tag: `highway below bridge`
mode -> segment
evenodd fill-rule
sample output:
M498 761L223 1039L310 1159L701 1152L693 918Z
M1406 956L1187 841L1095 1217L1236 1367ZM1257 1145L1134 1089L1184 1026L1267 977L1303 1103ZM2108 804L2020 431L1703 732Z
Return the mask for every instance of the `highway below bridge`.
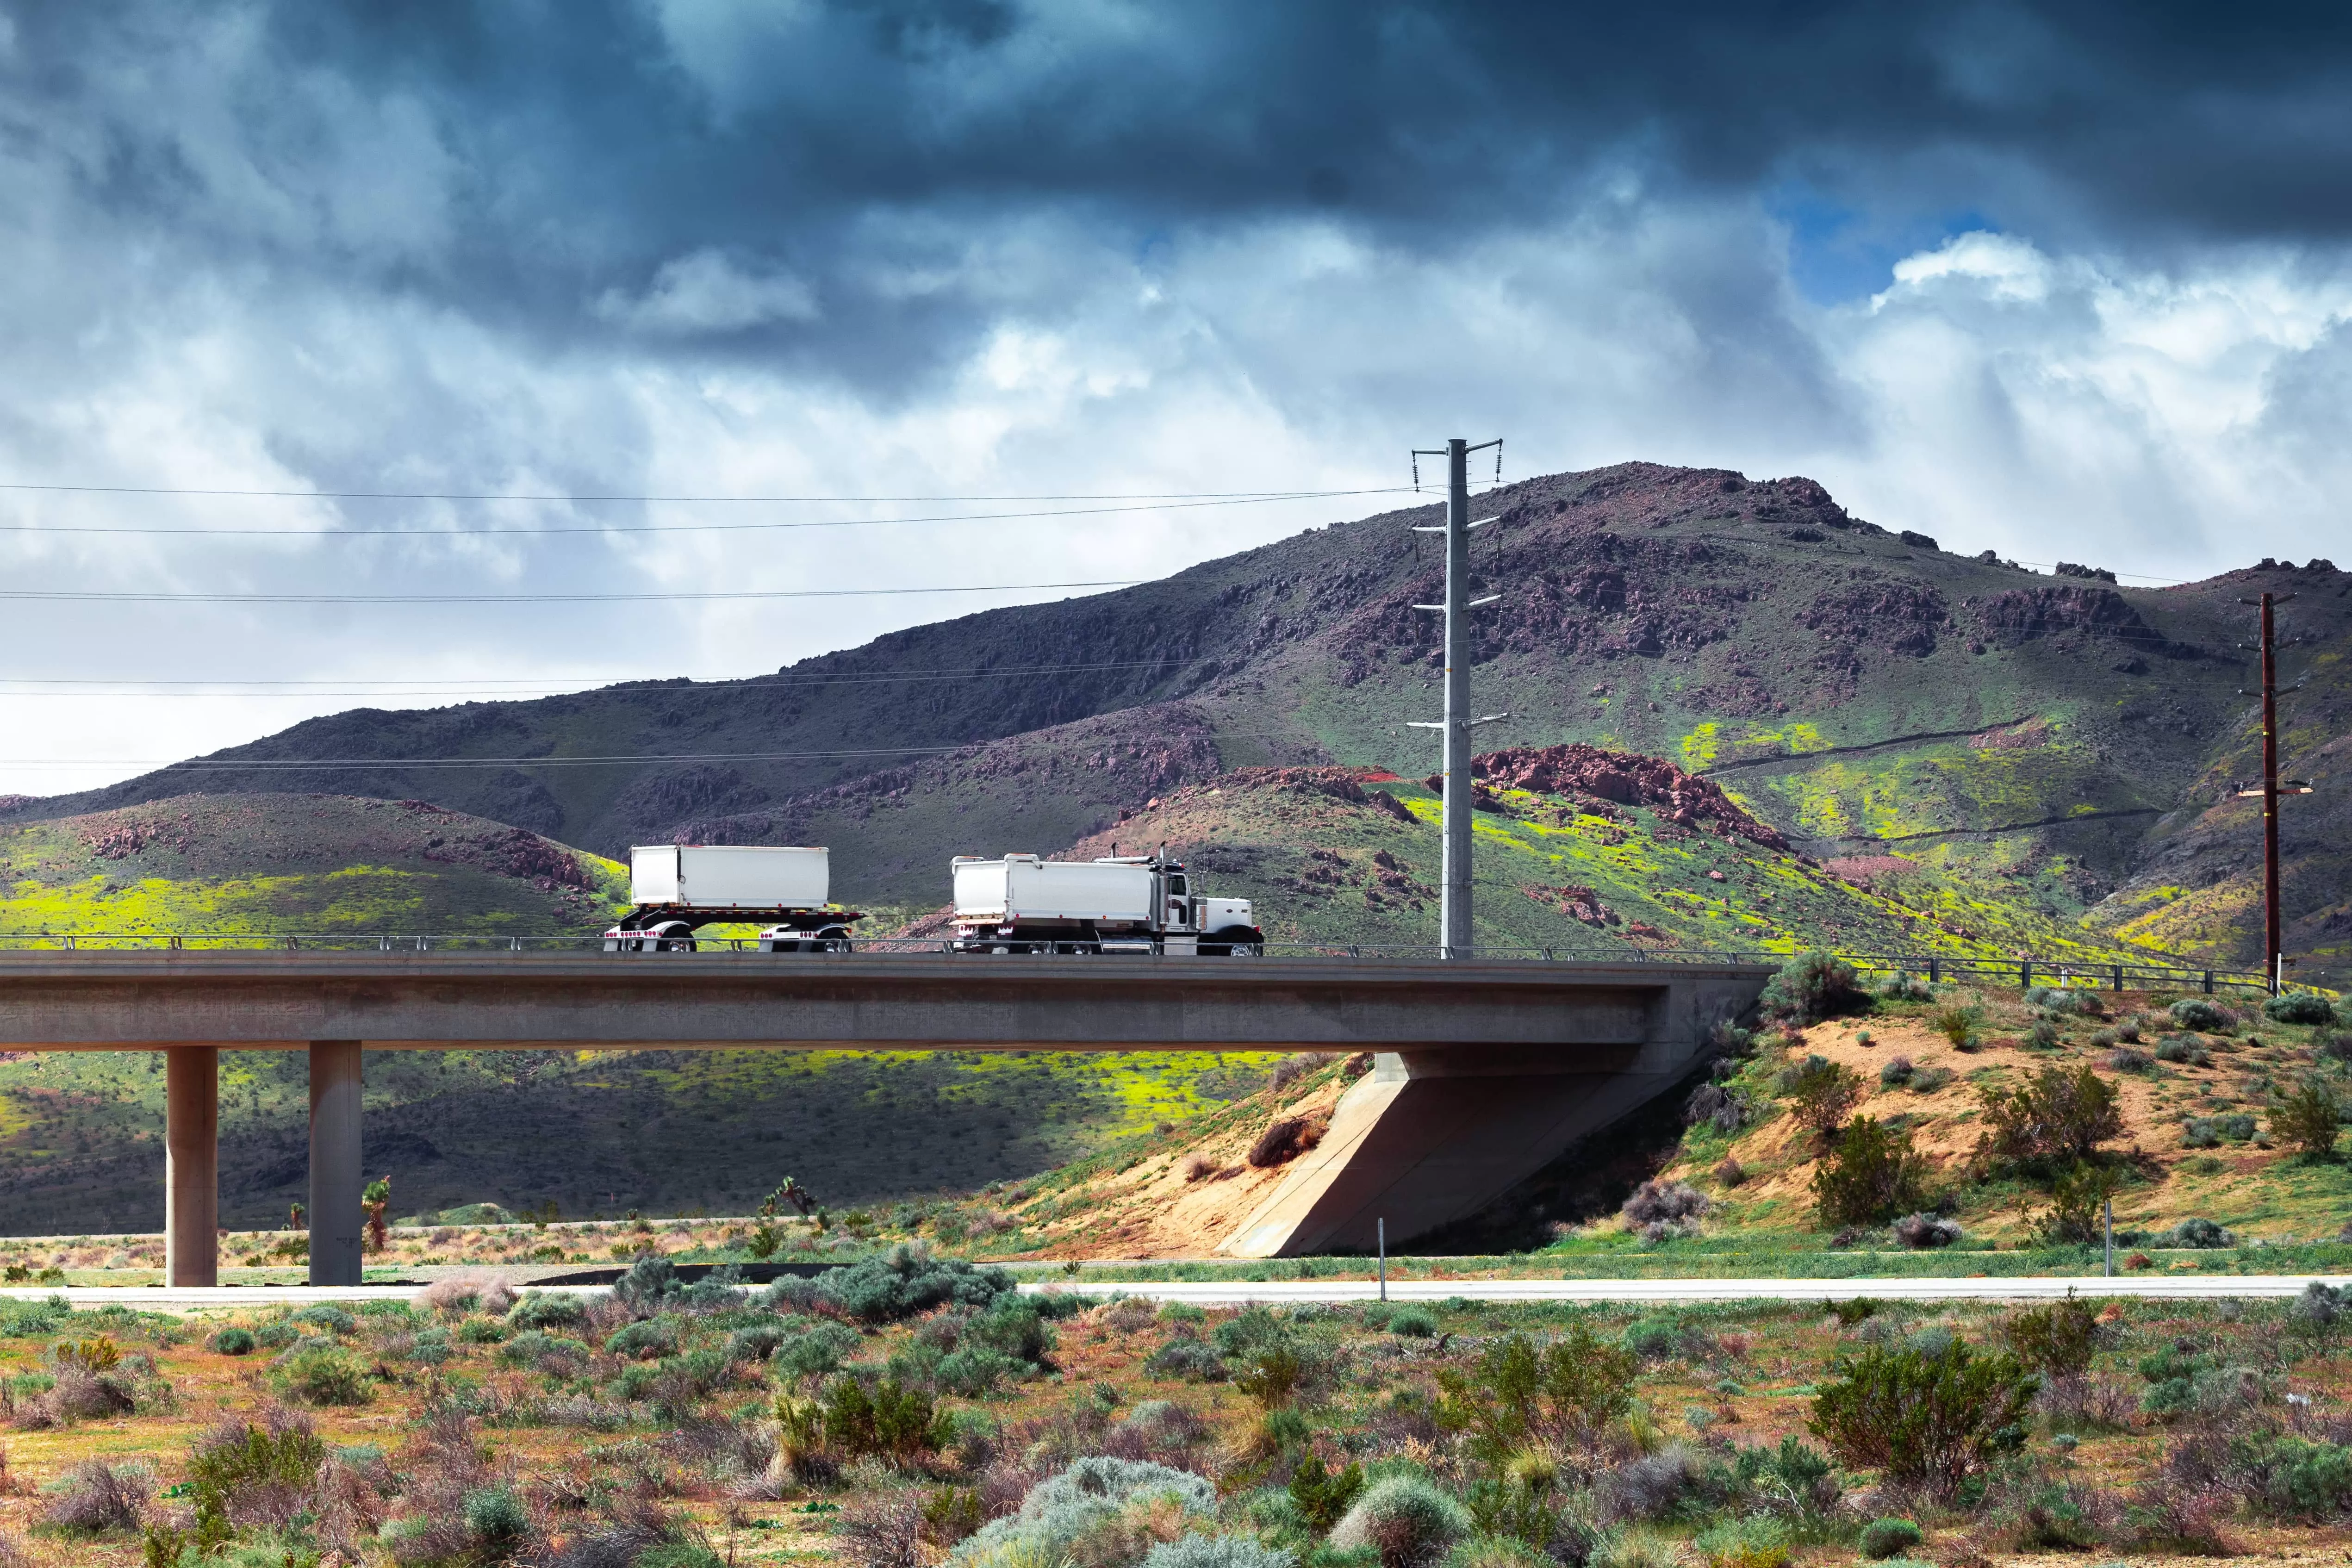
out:
M1475 1212L1584 1137L1681 1082L1701 1065L1715 1029L1750 1009L1771 971L1761 963L868 953L126 951L88 949L0 952L0 1050L161 1050L166 1058L165 1237L170 1285L199 1288L217 1282L218 1050L303 1049L310 1062L310 1274L314 1286L358 1286L362 1273L362 1049L1321 1050L1373 1053L1374 1067L1342 1099L1328 1132L1222 1246L1228 1256L1271 1257L1372 1247L1378 1222L1398 1241Z

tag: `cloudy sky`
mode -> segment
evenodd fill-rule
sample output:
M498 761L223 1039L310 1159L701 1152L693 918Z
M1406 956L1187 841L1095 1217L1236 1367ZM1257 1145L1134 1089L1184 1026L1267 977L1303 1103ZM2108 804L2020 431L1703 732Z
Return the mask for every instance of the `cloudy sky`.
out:
M1503 435L1509 477L1639 458L1815 476L1863 517L2030 561L2084 560L2156 580L2352 548L2341 519L2352 485L2352 26L2339 10L2137 5L1408 5L1372 0L290 0L0 1L0 793L79 788L368 700L403 706L649 675L751 674L903 624L1166 570L1393 500L1386 494L1209 504L971 499L1373 491L1402 482L1409 447ZM684 595L667 599L371 604L70 595ZM754 599L692 595L990 585L1005 592Z

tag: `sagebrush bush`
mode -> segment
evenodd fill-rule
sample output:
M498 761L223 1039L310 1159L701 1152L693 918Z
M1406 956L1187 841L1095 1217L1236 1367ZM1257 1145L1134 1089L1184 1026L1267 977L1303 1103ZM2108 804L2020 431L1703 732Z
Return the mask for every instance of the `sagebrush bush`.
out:
M1214 1486L1200 1476L1153 1462L1093 1456L1076 1460L1057 1474L1030 1489L1014 1514L992 1521L956 1547L948 1561L958 1563L1029 1562L1048 1564L1070 1558L1080 1541L1118 1521L1129 1508L1157 1504L1181 1518L1211 1521L1216 1515Z
M2200 1033L2222 1033L2233 1027L2235 1020L2231 1015L2217 1004L2200 998L2185 998L2173 1003L2168 1010L2169 1016L2178 1026Z
M1342 1551L1373 1549L1384 1568L1433 1568L1456 1543L1470 1534L1473 1523L1466 1509L1451 1492L1419 1476L1401 1475L1386 1478L1370 1488L1330 1532L1329 1545Z
M2158 1042L2154 1052L2156 1060L2168 1064L2203 1067L2210 1065L2211 1058L2210 1050L2192 1037L2181 1035L2172 1035Z
M1948 1495L2000 1445L2022 1438L2021 1421L2038 1382L2011 1354L1976 1352L1957 1339L1933 1355L1918 1349L1874 1347L1836 1364L1836 1377L1815 1394L1810 1426L1846 1464L1879 1468L1888 1479Z
M782 1336L770 1357L770 1363L781 1375L801 1379L829 1374L838 1369L844 1360L861 1343L857 1333L841 1323L793 1318L785 1320Z
M1297 1568L1297 1558L1291 1552L1262 1544L1254 1538L1236 1535L1219 1536L1195 1533L1153 1547L1143 1560L1142 1568Z
M2271 997L2265 1002L2263 1010L2265 1016L2274 1022L2301 1026L2330 1025L2336 1021L2336 1010L2326 997L2312 992L2290 992Z
M1896 1055L1883 1065L1879 1075L1882 1085L1890 1088L1899 1087L1909 1081L1916 1070L1916 1065L1907 1056Z
M2183 1146L2190 1148L2209 1148L2218 1146L2223 1142L2244 1142L2253 1138L2257 1130L2255 1118L2250 1114L2237 1113L2212 1117L2188 1117L2183 1121Z
M1685 1182L1654 1180L1643 1182L1622 1204L1621 1213L1635 1226L1658 1222L1677 1223L1702 1218L1710 1207L1710 1200L1697 1189Z
M1387 1321L1387 1332L1399 1337L1428 1339L1437 1333L1437 1322L1431 1314L1418 1308L1406 1308L1391 1314Z
M1892 1230L1896 1240L1906 1247L1915 1249L1928 1249L1956 1245L1964 1238L1964 1230L1958 1219L1916 1211L1893 1222Z
M2051 1189L2050 1207L2036 1216L2030 1226L2034 1237L2047 1246L2086 1245L2101 1240L2103 1230L2103 1207L2119 1184L2115 1172L2087 1163L2076 1165L2057 1177Z
M584 1319L585 1308L577 1297L568 1292L550 1291L531 1291L525 1293L507 1316L507 1322L518 1331L543 1330L575 1326Z
M241 1327L230 1327L219 1331L211 1337L210 1344L215 1352L233 1356L242 1356L251 1353L256 1347L256 1339L252 1332Z
M1222 1381L1229 1372L1224 1359L1213 1347L1193 1337L1175 1337L1163 1345L1145 1363L1145 1370L1153 1376L1180 1378L1192 1383Z
M282 1380L288 1394L305 1402L320 1405L354 1405L369 1402L373 1393L367 1364L350 1352L327 1346L319 1346L296 1352L282 1369Z
M135 1531L140 1527L153 1484L144 1467L136 1463L112 1464L92 1458L75 1466L40 1510L41 1522L62 1532L82 1534Z
M979 1268L962 1260L937 1258L920 1245L908 1244L895 1247L887 1255L827 1271L814 1282L816 1293L849 1316L868 1323L898 1322L946 1303L984 1309L1018 1289L1013 1277L1003 1268Z
M1805 954L1784 965L1768 983L1759 1004L1765 1016L1806 1026L1851 1013L1866 1012L1873 1003L1852 965L1832 955L1817 952Z

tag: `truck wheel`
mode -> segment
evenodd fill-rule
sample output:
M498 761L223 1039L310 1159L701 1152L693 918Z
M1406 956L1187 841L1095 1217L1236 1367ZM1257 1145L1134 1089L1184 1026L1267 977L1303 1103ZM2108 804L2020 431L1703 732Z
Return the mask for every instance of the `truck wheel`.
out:
M697 948L692 928L683 921L673 921L660 923L647 929L647 936L652 939L646 944L652 952L696 952Z
M1259 931L1247 928L1225 928L1201 941L1197 952L1203 956L1257 956L1263 953L1263 936Z
M815 937L805 944L806 950L814 952L849 952L853 951L851 934L846 928L837 926L824 928L816 933Z

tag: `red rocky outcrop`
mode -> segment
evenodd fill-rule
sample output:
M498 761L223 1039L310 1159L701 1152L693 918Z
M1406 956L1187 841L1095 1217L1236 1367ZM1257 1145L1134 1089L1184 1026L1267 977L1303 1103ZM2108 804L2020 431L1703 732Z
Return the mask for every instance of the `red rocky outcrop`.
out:
M1474 757L1473 773L1492 787L1587 797L1648 808L1686 828L1703 824L1722 836L1745 838L1775 851L1789 852L1790 845L1781 834L1741 810L1711 781L1688 773L1664 759L1576 743L1543 748L1515 748Z

